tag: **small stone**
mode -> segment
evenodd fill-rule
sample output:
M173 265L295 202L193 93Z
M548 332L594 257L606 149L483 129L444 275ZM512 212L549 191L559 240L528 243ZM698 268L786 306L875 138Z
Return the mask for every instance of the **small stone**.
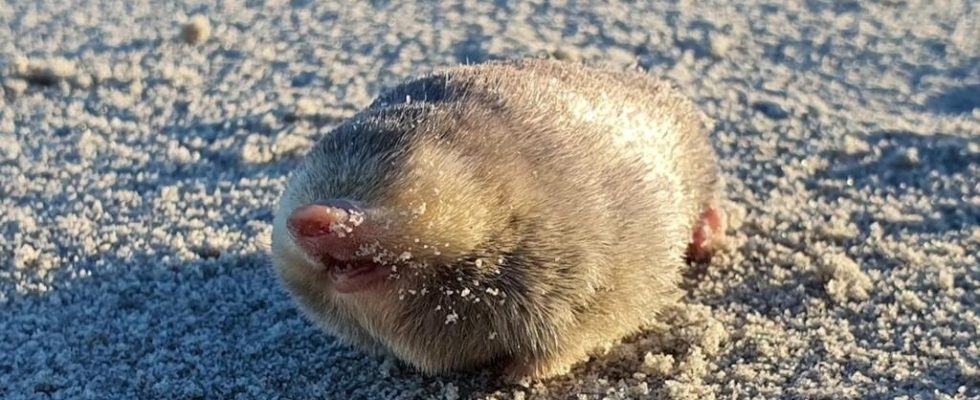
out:
M732 39L727 35L715 32L709 35L709 48L712 55L718 58L723 58L731 47L733 43Z
M940 271L936 277L935 282L938 287L943 290L951 290L954 286L954 275L948 271L944 270Z
M898 297L899 302L906 307L907 307L916 311L921 311L927 308L927 304L915 293L911 291L902 291Z
M910 168L920 165L921 161L918 149L914 147L910 147L902 150L896 159L897 165Z
M443 388L443 399L448 400L458 400L459 398L458 388L452 383L447 383Z
M869 144L865 141L861 139L851 136L845 136L843 140L843 152L848 155L857 156L869 153L871 149Z
M668 376L674 369L674 359L672 355L666 354L654 354L650 352L647 352L644 357L642 368L643 372L649 375L664 376Z
M301 98L295 102L294 106L295 108L294 112L296 116L305 117L312 116L316 114L319 107L318 106L315 100L308 98Z
M40 252L30 245L28 244L24 244L14 250L14 267L17 269L25 269L36 263L40 257Z
M191 18L188 22L183 25L181 32L181 38L188 44L194 45L202 43L210 37L211 31L210 23L206 17L198 15Z
M138 80L135 80L130 84L129 89L130 94L137 96L141 95L143 91L143 87L142 83Z
M240 150L240 159L247 164L262 164L273 160L275 155L272 151L271 146L268 139L256 134L252 134L247 137L244 144Z
M178 144L172 144L167 150L167 155L170 160L178 164L188 164L195 160L192 154L189 149L185 147Z
M16 138L16 137L3 135L5 136L0 136L0 161L15 161L20 155L22 150L20 145Z
M641 382L635 386L631 386L629 389L630 394L637 397L644 397L650 395L650 390L648 384L645 382Z
M87 130L80 135L77 144L77 155L84 160L92 160L97 156L99 152L104 150L106 146L106 142L102 137Z
M85 73L79 74L74 77L71 82L74 86L78 87L83 89L88 88L92 85L93 81L92 75Z
M825 290L835 302L841 303L851 300L863 301L869 298L869 292L873 286L870 279L853 259L842 253L833 252L821 256L818 264L818 273L825 282Z
M3 85L5 91L13 95L19 95L23 93L27 89L28 85L27 81L21 79L17 79L8 79L4 80Z

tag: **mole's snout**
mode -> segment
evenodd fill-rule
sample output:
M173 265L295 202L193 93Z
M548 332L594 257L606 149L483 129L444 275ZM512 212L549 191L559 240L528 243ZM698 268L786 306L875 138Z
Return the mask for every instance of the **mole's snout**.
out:
M348 260L354 258L359 247L366 226L362 226L366 218L366 213L352 202L345 200L327 200L312 203L299 207L290 214L287 221L287 228L298 246L310 255L318 258L330 257L336 260Z

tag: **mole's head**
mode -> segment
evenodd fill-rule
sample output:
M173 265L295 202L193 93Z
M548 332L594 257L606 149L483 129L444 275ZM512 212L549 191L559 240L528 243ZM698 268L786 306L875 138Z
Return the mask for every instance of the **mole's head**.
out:
M643 200L620 195L628 191L588 184L601 181L596 170L616 163L613 159L598 166L588 163L590 146L535 145L524 141L541 140L549 135L506 134L517 129L489 111L412 105L368 110L321 139L290 179L275 217L272 238L272 258L283 283L310 318L349 343L375 349L386 348L425 371L436 371L482 363L520 349L544 349L556 342L554 327L561 324L604 283L608 249L615 244L620 225L602 221L626 221L650 208ZM648 254L643 248L643 240L635 254ZM568 155L555 155L563 147ZM624 186L637 180L624 179Z
M485 255L487 242L500 241L508 215L490 211L499 204L500 189L480 176L489 175L485 166L470 161L450 139L434 130L436 123L414 128L412 112L361 118L342 126L321 140L290 179L275 217L272 245L273 258L279 273L290 290L300 295L301 300L320 299L316 308L338 302L350 305L387 298L401 291L439 287L438 280L465 270L467 276L479 275L492 265L476 259Z

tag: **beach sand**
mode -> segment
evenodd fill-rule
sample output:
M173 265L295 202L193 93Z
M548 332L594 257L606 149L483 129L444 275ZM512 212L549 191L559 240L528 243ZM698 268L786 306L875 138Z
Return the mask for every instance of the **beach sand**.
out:
M204 2L0 1L0 397L7 399L156 398L326 399L737 398L870 398L963 399L980 397L980 6L977 2L897 0L866 2L673 1L591 6L582 2L453 1L409 4L397 1L339 2L257 0ZM711 135L726 174L732 223L728 247L708 265L691 266L684 276L685 299L654 327L550 382L508 386L485 372L425 378L400 363L345 348L304 319L278 283L267 258L272 213L287 176L314 141L396 82L440 66L525 55L545 56L642 68L672 81L717 122Z

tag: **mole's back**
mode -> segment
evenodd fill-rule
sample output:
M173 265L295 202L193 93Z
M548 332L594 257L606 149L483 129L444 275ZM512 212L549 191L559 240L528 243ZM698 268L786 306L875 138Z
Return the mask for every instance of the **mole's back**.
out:
M613 158L636 156L645 164L647 181L657 186L676 185L684 195L676 199L676 207L688 209L687 215L694 215L706 204L714 201L720 185L714 152L708 139L707 120L694 104L667 83L641 71L603 69L554 60L524 59L513 61L500 61L443 69L402 84L379 97L370 108L390 107L413 102L427 104L453 103L475 108L492 108L505 120L522 122L526 131L540 135L554 133L558 137L490 138L489 141L507 141L529 154L547 148L548 158L560 158L565 147L572 146L588 149L592 161L597 164ZM564 145L548 144L550 140L563 141Z

